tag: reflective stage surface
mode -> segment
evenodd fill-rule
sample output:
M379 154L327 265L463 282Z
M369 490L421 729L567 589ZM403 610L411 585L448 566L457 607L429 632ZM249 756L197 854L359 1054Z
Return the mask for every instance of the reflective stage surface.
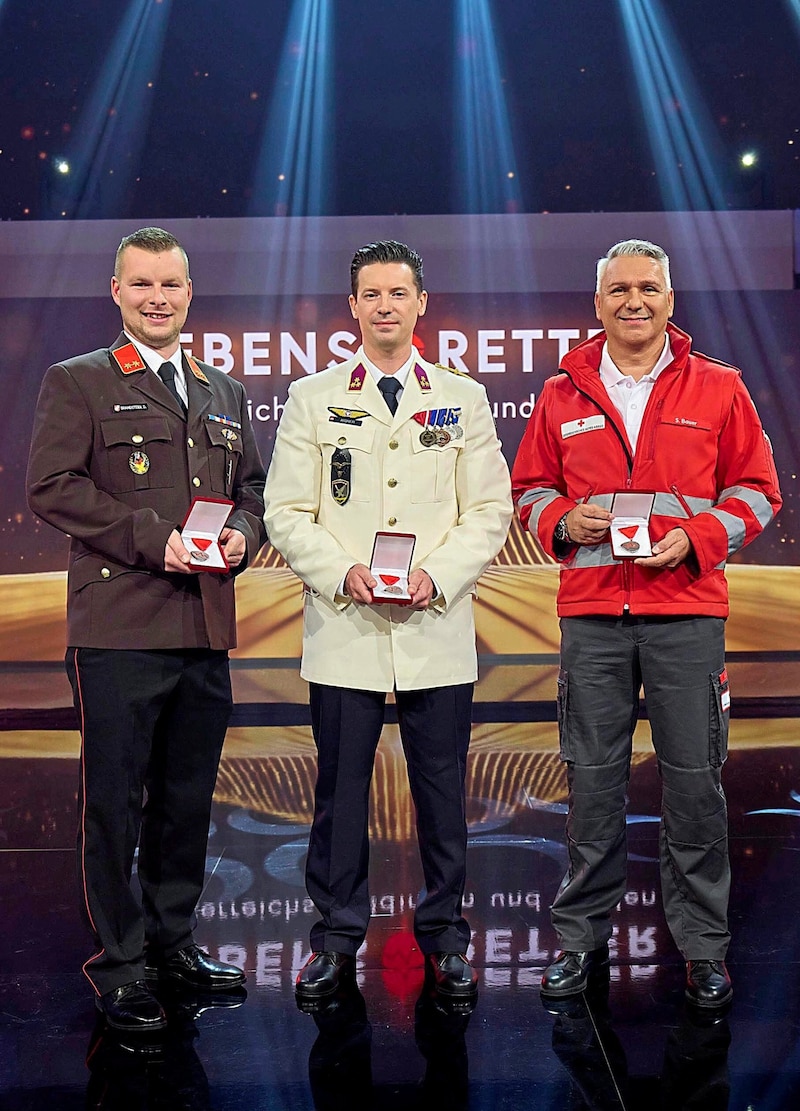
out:
M375 914L358 964L357 987L313 1015L301 1013L293 1002L293 979L308 954L308 931L315 914L304 893L302 874L308 826L311 753L307 735L283 747L277 728L234 740L223 764L209 845L207 886L198 911L197 940L217 958L244 964L248 974L246 998L166 998L170 1023L163 1038L139 1040L110 1035L98 1020L80 966L90 952L78 914L73 849L76 760L62 755L0 759L0 1106L6 1111L164 1108L262 1111L377 1108L506 1109L752 1109L778 1111L800 1107L800 756L794 722L751 725L746 742L733 747L724 773L731 820L733 871L731 971L736 995L729 1012L713 1019L698 1014L683 1001L683 968L661 916L657 863L658 771L645 746L637 746L630 791L628 890L615 912L611 975L568 1004L542 1006L538 981L556 946L547 911L565 865L563 783L553 744L530 744L532 726L477 731L470 771L470 845L467 914L474 931L471 955L480 972L481 992L473 1014L446 1012L427 994L410 924L421 878L390 726L377 768L371 882Z

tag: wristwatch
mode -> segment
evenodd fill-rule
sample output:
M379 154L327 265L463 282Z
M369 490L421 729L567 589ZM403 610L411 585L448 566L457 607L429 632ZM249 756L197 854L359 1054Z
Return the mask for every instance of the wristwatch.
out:
M554 541L564 544L569 544L573 542L569 534L567 524L567 514L565 514L557 523L554 530Z

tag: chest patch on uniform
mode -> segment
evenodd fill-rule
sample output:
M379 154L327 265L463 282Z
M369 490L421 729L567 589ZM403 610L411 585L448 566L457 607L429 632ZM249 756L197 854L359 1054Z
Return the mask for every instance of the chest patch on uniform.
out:
M371 415L367 412L362 410L328 406L328 411L332 414L329 418L330 422L341 423L361 426L363 419Z
M561 433L563 440L590 431L604 429L606 421L603 414L585 418L580 418L570 421L561 424Z

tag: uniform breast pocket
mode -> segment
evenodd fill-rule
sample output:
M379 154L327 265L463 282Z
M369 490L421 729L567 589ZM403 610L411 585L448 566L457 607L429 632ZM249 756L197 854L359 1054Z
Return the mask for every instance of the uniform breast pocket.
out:
M461 441L451 440L442 446L437 444L426 446L415 437L412 441L411 476L411 502L416 503L446 502L456 499L455 475Z
M711 477L717 462L718 438L716 430L708 423L678 416L664 418L657 428L657 437L650 452L650 456L675 460L682 466L687 459L691 460L692 476L698 479Z
M101 421L101 433L105 449L103 464L105 471L105 484L110 492L123 493L138 490L174 487L176 479L175 448L170 427L166 419L158 416L136 417L126 415Z
M206 422L206 431L208 443L208 474L211 490L225 496L230 496L243 451L242 445L241 430L213 422Z
M331 421L321 421L317 428L317 441L322 461L320 502L335 502L340 505L351 503L366 503L375 500L379 468L374 458L375 428L365 425L352 425Z

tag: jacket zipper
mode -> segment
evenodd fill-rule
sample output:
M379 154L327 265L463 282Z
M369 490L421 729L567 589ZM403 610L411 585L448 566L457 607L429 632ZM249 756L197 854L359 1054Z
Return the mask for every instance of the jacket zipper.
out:
M629 450L625 439L618 427L615 420L610 411L606 410L593 396L580 388L575 382L568 370L562 367L559 370L567 376L578 394L590 401L609 421L623 449L627 465L627 477L625 482L626 488L630 488L632 481L633 458ZM623 606L623 616L630 613L631 576L630 561L625 560L622 567L623 581L623 591L625 599ZM586 502L593 491L592 489L586 497Z

